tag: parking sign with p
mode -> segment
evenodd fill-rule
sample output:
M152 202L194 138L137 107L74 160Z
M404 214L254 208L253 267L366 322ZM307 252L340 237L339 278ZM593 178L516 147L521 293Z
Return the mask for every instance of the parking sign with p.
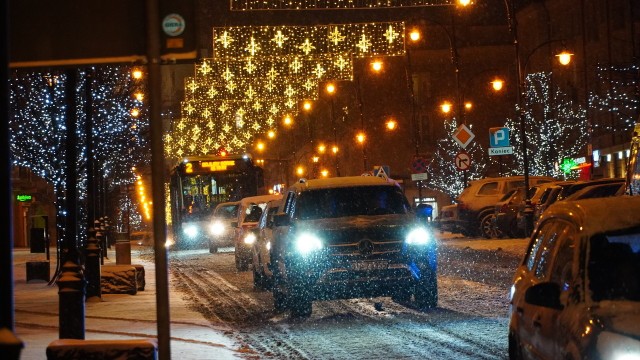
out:
M490 147L508 147L510 142L509 139L509 127L495 127L489 129L490 137Z

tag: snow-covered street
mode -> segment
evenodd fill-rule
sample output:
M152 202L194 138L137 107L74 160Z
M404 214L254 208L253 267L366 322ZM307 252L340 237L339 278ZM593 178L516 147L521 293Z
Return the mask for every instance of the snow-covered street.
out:
M233 251L210 254L206 250L170 252L171 288L179 291L185 303L213 325L221 325L232 330L226 333L242 344L243 351L249 358L316 359L408 359L412 358L465 359L498 359L507 357L507 327L508 291L514 270L521 258L527 243L527 239L512 239L492 240L462 238L451 234L441 234L438 279L440 294L439 306L434 310L422 311L394 302L387 297L323 301L314 301L312 317L308 318L291 318L286 314L274 313L271 292L254 290L251 272L236 272Z

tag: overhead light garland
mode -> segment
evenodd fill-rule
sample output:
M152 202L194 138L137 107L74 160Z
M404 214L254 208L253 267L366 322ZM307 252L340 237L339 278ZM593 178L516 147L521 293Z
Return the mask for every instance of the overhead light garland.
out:
M320 82L331 80L353 80L353 58L361 56L389 56L404 55L404 22L383 22L312 26L238 27L214 28L213 58L204 59L195 66L194 75L185 79L185 98L181 105L181 118L175 121L170 132L165 137L165 148L167 157L178 158L189 155L207 155L221 146L232 152L246 151L257 134L274 131L285 115L296 116L300 101L318 98Z
M264 10L309 10L332 9L361 9L384 8L411 7L452 5L454 0L399 0L389 1L367 0L352 0L348 1L340 0L317 0L313 1L303 0L291 0L287 1L275 0L231 0L231 11Z

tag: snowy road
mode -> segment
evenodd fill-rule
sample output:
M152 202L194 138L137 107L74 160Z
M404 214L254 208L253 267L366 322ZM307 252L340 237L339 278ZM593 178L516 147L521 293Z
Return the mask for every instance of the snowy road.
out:
M443 239L441 243L438 281L440 290L439 306L434 310L422 311L395 303L386 297L314 302L312 317L302 319L289 318L286 314L273 313L271 292L254 290L251 272L236 272L233 252L210 254L205 250L171 252L171 288L180 291L192 308L213 324L231 328L229 335L242 344L247 358L304 359L507 359L507 295L514 270L526 245L523 239L485 241L480 239L464 243L459 239Z

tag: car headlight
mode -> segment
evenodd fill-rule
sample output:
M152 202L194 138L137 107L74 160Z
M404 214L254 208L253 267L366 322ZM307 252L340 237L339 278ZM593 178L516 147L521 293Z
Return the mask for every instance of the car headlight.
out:
M225 231L225 227L223 223L219 221L214 221L216 222L211 223L209 227L209 230L211 234L215 236L219 236L223 235Z
M312 252L322 249L323 245L321 240L313 234L307 233L303 233L296 237L295 244L295 248L297 252L303 255L306 255Z
M409 232L405 240L407 244L412 245L425 245L433 241L433 237L431 233L424 228L416 228Z
M252 232L249 232L244 238L244 243L248 245L252 245L256 240L257 239L256 235Z
M194 238L197 236L198 236L199 231L197 226L193 224L186 224L183 229L183 231L186 236L190 238Z

